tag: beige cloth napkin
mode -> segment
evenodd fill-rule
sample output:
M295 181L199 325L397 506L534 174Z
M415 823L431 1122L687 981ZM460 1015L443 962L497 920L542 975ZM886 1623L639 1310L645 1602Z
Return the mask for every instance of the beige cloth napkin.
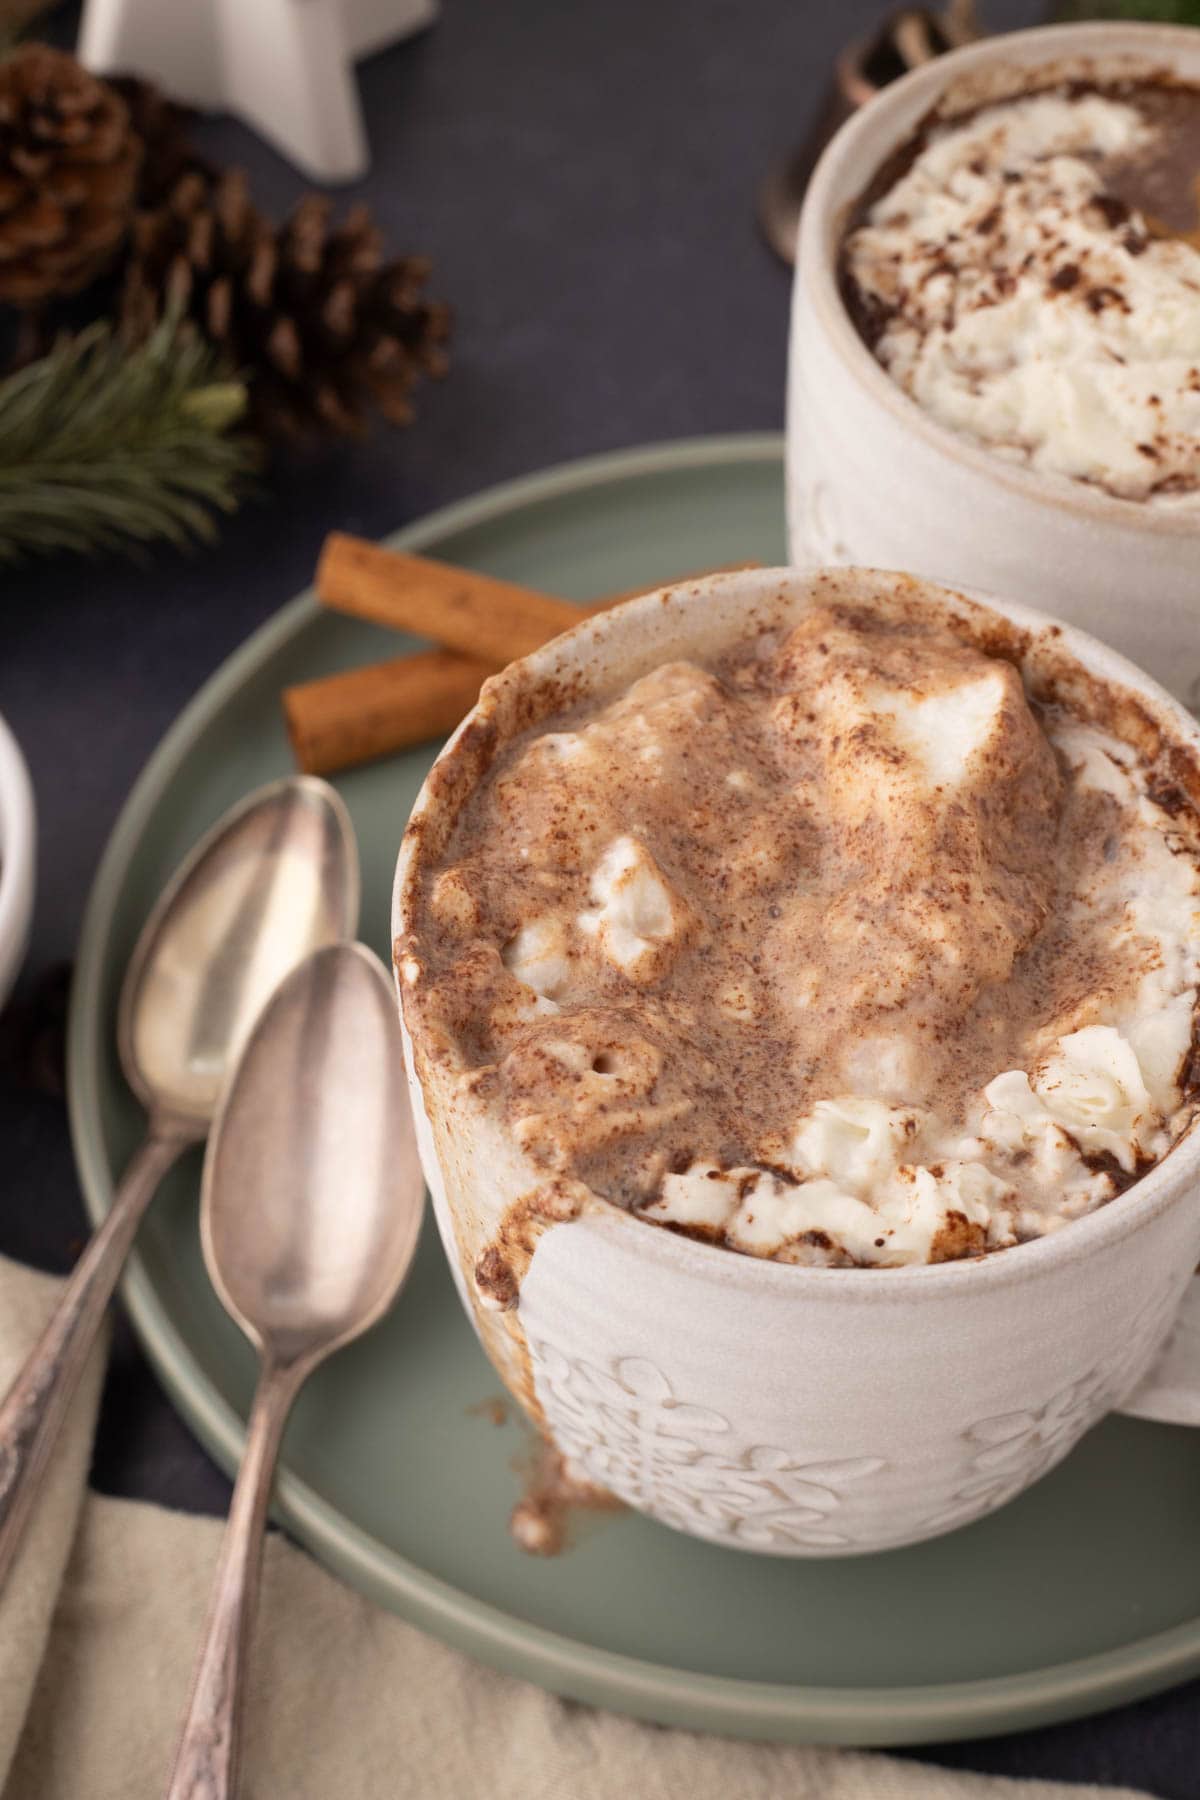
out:
M646 1725L570 1704L471 1662L347 1589L275 1533L268 1546L258 1628L249 1680L245 1800L641 1800L1088 1800L1130 1800L1130 1792L965 1775L880 1755L805 1748L758 1746ZM85 1480L99 1378L99 1357L77 1405L12 1586L0 1606L0 1792L5 1800L157 1800L163 1789L218 1548L220 1523L86 1495ZM0 1383L6 1383L54 1300L58 1284L0 1259Z

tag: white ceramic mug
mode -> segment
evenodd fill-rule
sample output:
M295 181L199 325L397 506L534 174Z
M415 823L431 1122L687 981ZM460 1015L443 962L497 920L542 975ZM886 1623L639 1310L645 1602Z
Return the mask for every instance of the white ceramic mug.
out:
M1192 1132L1133 1188L1056 1234L973 1261L877 1270L799 1267L758 1260L657 1228L594 1196L577 1216L539 1220L530 1239L528 1204L547 1180L448 1056L404 1033L422 1160L459 1293L503 1379L584 1476L665 1523L729 1546L792 1555L840 1555L921 1540L979 1516L1014 1496L1061 1459L1085 1430L1130 1394L1160 1353L1200 1253L1200 1130ZM456 816L496 748L563 702L612 696L661 661L704 654L766 624L787 624L811 602L812 573L762 570L714 577L646 596L584 623L497 677L439 758L417 802L399 856L392 917L402 1014L415 901L425 869L436 865ZM1033 635L1025 666L1033 674L1065 653L1099 678L1134 690L1150 717L1200 759L1200 728L1173 699L1108 648L1020 606L976 597ZM475 1279L483 1252L498 1241L514 1252L534 1246L514 1310L495 1310L495 1288ZM853 572L869 591L912 578Z
M1079 482L1011 464L933 419L895 384L858 336L839 292L837 261L847 216L882 163L936 104L967 105L1049 65L1062 74L1166 69L1200 83L1200 30L1112 23L1050 27L992 38L940 58L888 87L841 128L824 153L807 192L799 229L792 315L788 405L788 512L793 562L851 563L909 569L938 580L1019 596L1032 590L1045 610L1102 637L1193 705L1200 701L1200 506L1181 511L1119 499Z

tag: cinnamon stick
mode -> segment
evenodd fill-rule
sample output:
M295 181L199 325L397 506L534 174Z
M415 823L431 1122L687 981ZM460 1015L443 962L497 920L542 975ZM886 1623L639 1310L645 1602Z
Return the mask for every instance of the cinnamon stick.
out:
M288 688L282 697L285 720L297 767L305 773L330 774L448 734L475 704L483 681L495 671L492 665L445 650L431 650L363 667Z
M648 591L644 585L591 603L576 604L427 559L407 556L335 532L327 541L318 572L318 593L336 592L342 599L327 602L340 610L451 643L467 638L478 647L472 657L451 649L425 651L289 687L282 696L286 726L298 767L307 773L328 774L448 735L475 703L481 683L515 655L480 654L474 623L486 619L485 639L493 647L525 641L526 652L584 618ZM536 616L544 628L536 644L528 642ZM423 612L412 602L410 582L422 598ZM756 567L748 562L730 568Z
M325 540L316 575L316 593L325 606L387 626L432 639L446 647L500 666L524 656L581 619L582 609L569 602L525 587L426 558L393 551L337 531Z

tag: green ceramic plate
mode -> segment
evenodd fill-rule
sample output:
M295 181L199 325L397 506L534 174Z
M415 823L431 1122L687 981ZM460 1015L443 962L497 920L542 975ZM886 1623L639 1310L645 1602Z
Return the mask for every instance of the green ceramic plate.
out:
M287 1437L278 1516L320 1559L377 1600L481 1659L576 1698L671 1723L763 1738L892 1744L989 1733L1082 1714L1168 1685L1200 1669L1200 1434L1113 1417L1038 1487L990 1519L926 1546L856 1560L793 1562L713 1548L627 1513L596 1518L561 1558L539 1562L516 1551L505 1530L528 1444L519 1422L493 1423L486 1404L499 1387L457 1304L433 1228L393 1316L319 1372L302 1396ZM80 953L70 1034L71 1122L90 1215L99 1220L142 1123L115 1061L114 1014L120 975L140 924L175 863L225 806L290 765L276 697L284 684L397 651L394 637L322 612L304 595L255 635L200 692L151 760L116 827L91 896ZM579 598L665 580L686 570L747 559L783 561L781 443L774 437L702 441L601 458L503 487L408 528L395 544ZM197 1236L198 1157L172 1179L149 1216L123 1294L148 1353L185 1417L226 1470L237 1463L254 1372L250 1351L222 1311L205 1276ZM402 827L430 758L423 752L351 774L339 783L358 827L364 870L364 937L386 955L392 870Z

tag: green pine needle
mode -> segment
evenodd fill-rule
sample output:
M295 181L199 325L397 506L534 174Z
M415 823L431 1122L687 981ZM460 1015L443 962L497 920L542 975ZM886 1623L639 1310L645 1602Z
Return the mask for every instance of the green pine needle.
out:
M233 512L257 458L249 440L229 432L245 411L246 389L222 372L209 346L180 332L168 318L141 347L127 348L102 323L56 346L49 355L0 381L0 565L38 553L120 551L135 553L138 546L162 539L182 547L215 536L214 512Z
M1062 0L1052 14L1055 21L1072 22L1099 20L1133 20L1194 26L1200 24L1200 0Z

